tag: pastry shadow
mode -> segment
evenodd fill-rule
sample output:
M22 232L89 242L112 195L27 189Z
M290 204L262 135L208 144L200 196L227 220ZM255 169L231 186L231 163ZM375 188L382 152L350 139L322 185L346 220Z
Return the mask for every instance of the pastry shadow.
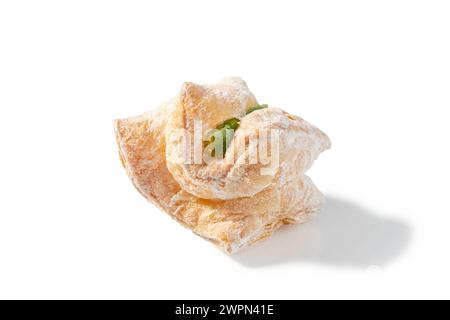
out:
M282 227L269 239L234 255L232 259L245 266L252 267L260 267L293 263L315 263L324 265L360 268L366 268L370 266L384 266L398 257L405 251L411 241L411 228L404 222L397 220L386 218L347 200L327 195L325 205L319 214L310 222L302 225Z

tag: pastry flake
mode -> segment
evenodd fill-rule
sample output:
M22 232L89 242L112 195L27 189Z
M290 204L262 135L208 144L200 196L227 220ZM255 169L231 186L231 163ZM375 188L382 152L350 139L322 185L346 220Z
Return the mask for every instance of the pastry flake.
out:
M325 134L302 119L277 108L260 105L241 78L226 78L217 84L204 86L192 83L185 83L177 96L154 111L135 117L115 121L115 131L121 161L133 183L141 194L180 223L202 237L212 242L227 253L233 253L245 247L267 238L281 225L307 222L323 203L323 197L306 173L320 153L331 147L330 140ZM226 144L210 143L224 149L224 154L210 158L211 151L206 143L211 142L211 136L206 133L213 130L217 137L228 137L230 141ZM238 128L233 132L224 131L224 124L227 120L230 128Z

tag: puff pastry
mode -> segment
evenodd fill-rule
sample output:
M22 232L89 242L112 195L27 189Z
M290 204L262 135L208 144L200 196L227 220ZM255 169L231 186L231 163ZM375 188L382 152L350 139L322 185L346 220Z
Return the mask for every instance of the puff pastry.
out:
M153 111L134 117L115 121L115 131L121 161L133 183L141 194L180 223L202 237L212 242L227 253L233 253L247 246L267 238L281 225L306 222L319 209L323 201L323 197L306 173L319 154L330 147L330 140L323 132L300 118L276 108L261 109L246 115L247 110L258 102L241 78L226 78L216 84L204 86L192 83L185 83L176 97ZM195 140L195 124L200 123L203 131L231 118L239 119L240 125L222 159L215 159L208 163L194 161L195 154L188 154L189 161L179 161L186 158L186 141ZM250 161L250 157L258 158L258 148L261 140L256 139L256 143L248 143L249 138L261 136L261 132L267 132L269 144L276 145L269 132L277 132L276 147L277 157L268 157L268 161ZM179 131L183 134L173 134Z

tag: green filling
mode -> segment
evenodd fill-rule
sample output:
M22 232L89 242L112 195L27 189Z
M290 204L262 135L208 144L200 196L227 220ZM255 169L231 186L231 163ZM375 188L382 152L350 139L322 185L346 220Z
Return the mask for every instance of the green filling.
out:
M232 118L225 121L216 127L216 129L220 130L225 129L229 129L236 130L239 126L240 124L240 120L237 118Z
M204 141L204 147L211 145L209 144L214 144L214 147L211 152L211 156L214 157L215 155L216 149L218 150L222 149L222 156L224 156L226 151L230 144L232 140L235 131L239 128L240 122L239 118L231 118L216 126L217 131L206 141ZM246 111L246 115L247 115L257 110L268 108L268 104L264 104L260 105L258 104L252 107L251 107Z
M246 115L247 115L257 110L268 108L268 106L269 105L265 104L260 105L258 104L254 106L249 108L246 113Z
M208 146L212 143L214 144L214 148L212 150L211 154L214 158L216 150L220 150L222 147L222 155L224 155L232 140L234 132L238 128L240 124L240 120L236 118L232 118L227 120L220 124L216 127L217 131L211 136L209 140L204 142L204 146Z

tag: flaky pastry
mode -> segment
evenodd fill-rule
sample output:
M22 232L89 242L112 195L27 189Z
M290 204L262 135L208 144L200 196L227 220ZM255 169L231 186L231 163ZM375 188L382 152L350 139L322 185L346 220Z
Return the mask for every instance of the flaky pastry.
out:
M280 225L306 222L319 209L323 201L323 197L306 173L319 154L330 147L330 140L325 134L302 119L276 108L262 108L250 113L249 109L258 103L243 80L239 78L225 78L217 84L204 86L192 83L185 83L177 96L154 111L135 117L115 121L115 130L121 161L133 183L141 194L183 225L202 237L209 240L229 254L269 237ZM233 118L239 125L224 153L223 157L204 162L196 152L187 152L186 141L195 141L198 128L203 132ZM193 142L193 150L198 149L205 155L205 144ZM270 147L263 162L260 150L263 144Z

